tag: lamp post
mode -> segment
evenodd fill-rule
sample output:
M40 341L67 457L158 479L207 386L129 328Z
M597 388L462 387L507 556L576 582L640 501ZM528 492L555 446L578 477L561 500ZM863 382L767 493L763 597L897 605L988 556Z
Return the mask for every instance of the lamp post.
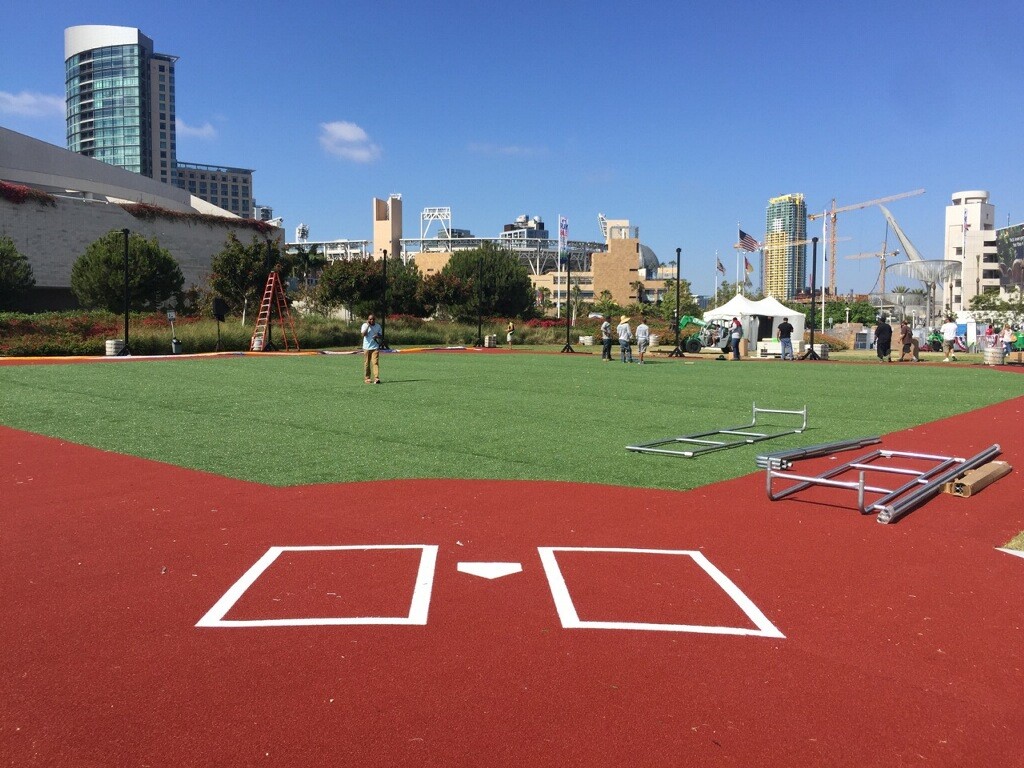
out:
M680 345L680 287L681 271L681 248L676 248L677 261L676 284L676 290L674 316L675 334L675 342L674 349L669 353L669 357L685 357L682 349Z
M129 343L129 229L126 228L121 230L123 237L124 273L124 346L119 354L122 356L127 356L131 354Z
M386 318L388 309L387 294L388 287L387 276L387 265L388 251L383 248L383 292L382 301L381 324L381 340L380 349L389 349L386 340L385 330L386 326Z
M478 279L477 294L478 316L478 336L476 346L482 348L484 345L484 340L482 334L482 317L483 295L483 249L478 250Z
M816 283L816 254L818 239L817 237L812 237L812 274L811 297L811 314L810 347L808 351L802 356L801 360L820 360L819 356L814 350L815 315L816 303L815 297Z
M566 261L567 276L566 285L566 342L564 346L561 350L562 353L575 353L570 343L571 322L572 314L570 309L571 293L571 256L567 251L564 256Z

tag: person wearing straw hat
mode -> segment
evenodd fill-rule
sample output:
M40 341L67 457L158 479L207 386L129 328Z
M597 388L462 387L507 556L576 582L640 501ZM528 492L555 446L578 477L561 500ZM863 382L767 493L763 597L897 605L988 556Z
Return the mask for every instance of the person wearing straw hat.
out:
M631 327L629 326L630 317L626 315L622 315L617 330L620 348L620 358L623 363L633 363L631 343L633 338Z

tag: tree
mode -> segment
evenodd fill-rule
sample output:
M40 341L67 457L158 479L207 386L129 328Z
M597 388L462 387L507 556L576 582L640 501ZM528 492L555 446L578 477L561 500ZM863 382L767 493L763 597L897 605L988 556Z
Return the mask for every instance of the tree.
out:
M366 257L348 260L340 260L333 262L323 269L317 285L317 296L319 301L328 306L335 307L344 306L355 316L359 316L383 309L383 275L382 262Z
M16 306L18 299L35 285L35 281L29 259L18 251L12 239L8 236L2 236L0 240L0 309L12 309Z
M603 289L594 302L594 310L600 313L604 316L611 317L619 312L621 308L614 300L611 292Z
M465 305L472 300L472 288L471 284L452 274L447 274L442 271L428 276L421 281L419 288L420 292L419 300L428 315L441 318L450 318L453 314L453 308Z
M254 234L249 245L243 245L232 231L228 236L223 250L214 256L211 261L210 287L234 309L242 311L241 320L244 324L247 306L258 304L262 297L269 274L276 269L282 279L287 278L291 270L291 260L283 259L276 242L259 240Z
M490 243L484 243L481 247L454 253L441 272L455 277L472 286L472 296L469 301L452 307L453 315L464 320L474 320L479 312L487 316L518 317L530 312L534 299L533 288L526 268L514 253Z
M81 305L87 308L103 308L117 313L124 309L125 289L125 275L124 236L121 230L112 230L88 246L85 253L76 260L71 271L71 289ZM148 240L137 234L130 234L128 242L128 309L135 311L151 311L181 297L184 278L178 263L168 251L160 247L156 239Z
M413 263L405 264L397 254L388 258L386 274L387 284L387 296L386 309L389 314L402 314L420 316L424 314L424 308L420 289L423 279L418 267Z
M679 318L687 315L700 316L700 311L698 303L691 293L691 286L688 280L682 279L679 283L679 301L680 305ZM665 287L660 309L661 316L671 324L675 320L676 297L676 280L665 280Z
M1008 292L1005 299L995 292L978 294L971 299L969 306L976 318L983 314L988 319L1000 324L1021 324L1024 320L1024 290L1017 288Z

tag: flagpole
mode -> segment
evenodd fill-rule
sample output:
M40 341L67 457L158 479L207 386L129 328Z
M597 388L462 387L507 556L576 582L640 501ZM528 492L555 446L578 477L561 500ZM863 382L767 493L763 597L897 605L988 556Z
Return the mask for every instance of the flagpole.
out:
M719 274L718 265L720 263L718 250L716 248L715 255L716 259L716 263L714 273L714 282L715 288L714 292L713 301L717 307L717 298L719 282L718 275Z

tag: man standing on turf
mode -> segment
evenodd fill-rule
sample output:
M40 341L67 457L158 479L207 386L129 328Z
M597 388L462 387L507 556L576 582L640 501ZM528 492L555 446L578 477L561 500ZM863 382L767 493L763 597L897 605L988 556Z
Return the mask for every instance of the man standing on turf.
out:
M612 359L611 355L612 339L612 329L609 316L604 316L600 329L602 346L602 361L606 361L610 362Z
M781 356L783 360L794 360L794 353L791 338L794 328L789 322L788 318L784 318L783 322L778 326L777 335L780 341L781 349Z
M641 315L641 321L636 330L636 336L639 360L637 364L644 364L645 355L650 343L650 331L649 327L646 323L646 317Z
M361 327L362 345L364 356L364 383L380 384L379 371L379 352L382 341L382 327L376 323L375 316L371 313Z
M629 316L622 315L616 330L618 336L620 348L620 358L623 363L632 363L632 348L631 344L633 337L629 322Z
M905 319L900 324L900 333L901 355L898 362L910 361L914 361L913 348L913 334Z
M730 341L732 352L732 360L741 360L740 349L740 344L743 334L743 328L741 323L737 317L733 317L730 326Z
M943 342L943 350L945 354L944 362L956 361L956 357L954 353L955 343L957 332L957 326L952 317L947 316L946 321L940 328Z
M876 351L879 360L883 362L891 362L891 345L893 329L886 321L886 317L882 315L879 320L874 332Z

